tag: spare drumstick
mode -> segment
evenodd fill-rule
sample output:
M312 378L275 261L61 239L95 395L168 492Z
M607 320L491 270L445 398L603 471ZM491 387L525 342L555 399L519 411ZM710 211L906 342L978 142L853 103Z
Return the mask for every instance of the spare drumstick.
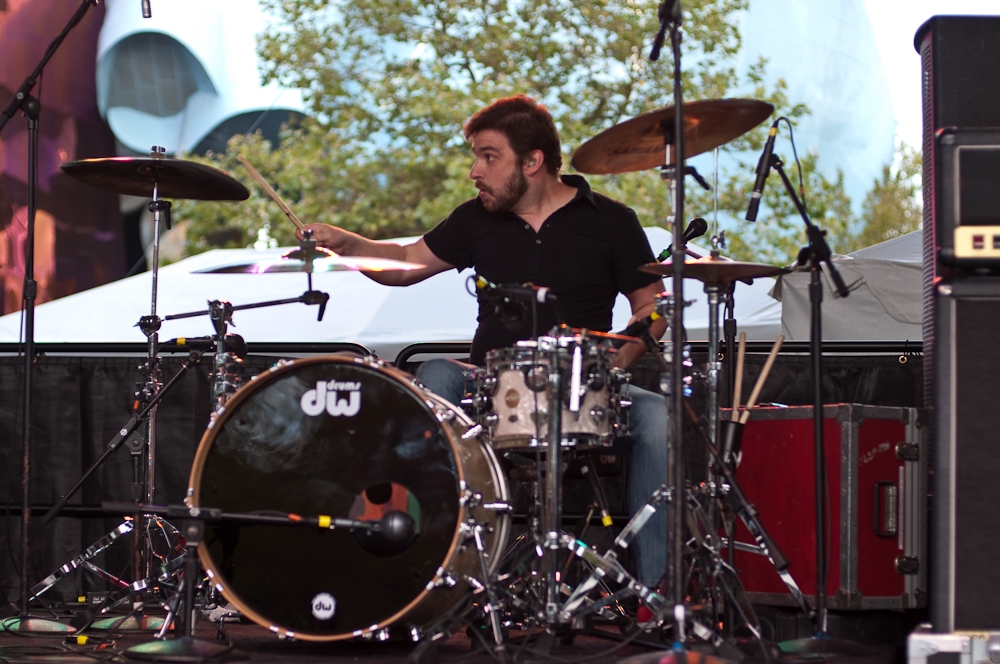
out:
M784 337L779 334L774 345L769 354L761 373L756 382L746 406L746 408L739 420L741 424L745 424L750 416L750 411L754 406L761 390L774 363L778 352L782 344Z
M733 396L732 417L732 421L738 422L740 417L739 410L742 386L745 356L746 342L746 332L740 332Z
M297 229L301 231L305 229L304 225L257 170L254 167L242 154L238 154L237 159L247 170L250 175L275 202Z

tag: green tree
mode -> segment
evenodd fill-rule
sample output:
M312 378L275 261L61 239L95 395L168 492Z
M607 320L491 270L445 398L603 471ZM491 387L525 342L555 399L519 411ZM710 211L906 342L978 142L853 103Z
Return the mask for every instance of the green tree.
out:
M858 237L860 246L870 246L919 229L922 221L921 188L922 155L919 150L903 143L897 151L894 163L884 165L881 179L876 181L864 200L862 215L863 227Z
M649 44L657 29L658 0L536 0L530 3L488 0L471 5L453 0L360 0L329 2L322 0L264 0L277 22L260 41L265 80L304 90L310 118L286 132L276 147L254 136L234 138L225 154L205 157L246 182L254 194L242 204L182 203L177 216L190 220L188 250L195 253L216 246L248 246L262 229L283 244L292 243L292 226L246 177L234 157L244 152L303 220L336 224L374 238L421 234L440 221L452 207L476 193L466 175L471 161L459 128L475 110L499 97L525 91L549 106L560 129L568 168L569 156L582 142L625 119L670 104L672 66L669 48L655 64L648 59ZM782 81L769 88L764 83L765 60L740 73L731 64L740 47L735 13L746 9L750 0L693 0L684 3L683 53L685 101L742 96L770 101L793 122L809 111L790 101ZM596 188L633 206L645 224L663 224L669 215L669 192L655 171L591 178ZM720 195L734 216L745 207L752 169L766 134L766 123L723 148L742 157L740 172L728 178ZM736 240L743 227L731 228L732 247L741 257L768 258L776 245ZM809 182L820 192L843 192L838 181L828 182L814 169ZM691 207L707 199L694 193Z

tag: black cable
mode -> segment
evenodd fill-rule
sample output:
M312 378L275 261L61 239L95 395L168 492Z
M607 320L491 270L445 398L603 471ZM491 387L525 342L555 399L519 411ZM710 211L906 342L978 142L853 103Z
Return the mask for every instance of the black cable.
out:
M801 164L797 154L794 138L793 127L787 117L782 116L778 118L777 122L784 121L789 131L789 139L793 152L793 156L796 164L799 180L799 191L802 201L803 207L807 209L807 205Z

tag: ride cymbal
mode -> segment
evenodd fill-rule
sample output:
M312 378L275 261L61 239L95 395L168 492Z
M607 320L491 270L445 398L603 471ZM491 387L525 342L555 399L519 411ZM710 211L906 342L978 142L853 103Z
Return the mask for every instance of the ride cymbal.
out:
M734 281L743 281L756 278L776 276L790 272L788 268L773 266L765 264L735 261L718 257L707 256L693 261L685 261L684 266L684 276L696 279L706 283L728 283ZM662 263L651 263L640 266L638 269L643 272L664 276L670 276L673 271L673 262L669 260Z
M210 268L196 271L200 273L237 273L254 274L300 272L308 272L308 262L302 259L306 250L312 258L312 272L365 271L372 272L416 270L426 266L420 264L383 258L356 256L340 256L320 247L312 250L295 249L278 258Z
M652 169L666 165L666 146L674 141L674 106L668 106L616 124L582 144L572 157L571 164L579 172L590 174L614 174ZM768 118L774 111L773 105L762 101L742 99L696 101L684 104L684 138L686 158L714 149L748 132Z
M249 192L245 186L224 172L200 163L163 157L112 157L81 160L64 164L60 168L70 176L88 185L115 193L148 198L152 196L155 182L158 198L165 199L220 200L240 201L249 198Z

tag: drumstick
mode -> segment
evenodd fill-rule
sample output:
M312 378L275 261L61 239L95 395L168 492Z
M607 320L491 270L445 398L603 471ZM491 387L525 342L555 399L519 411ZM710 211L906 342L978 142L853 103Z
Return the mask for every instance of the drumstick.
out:
M733 396L732 421L739 422L739 408L741 395L743 374L745 357L746 337L746 332L741 332L740 334Z
M248 160L242 154L238 154L236 158L246 169L253 179L255 179L262 188L275 202L288 218L296 227L300 231L305 230L305 226L297 217L294 213L284 202L280 197Z
M739 420L741 424L745 424L750 416L750 411L754 406L765 381L773 365L784 338L783 335L779 334L774 345L771 350L760 375L757 380L746 406L746 409Z

